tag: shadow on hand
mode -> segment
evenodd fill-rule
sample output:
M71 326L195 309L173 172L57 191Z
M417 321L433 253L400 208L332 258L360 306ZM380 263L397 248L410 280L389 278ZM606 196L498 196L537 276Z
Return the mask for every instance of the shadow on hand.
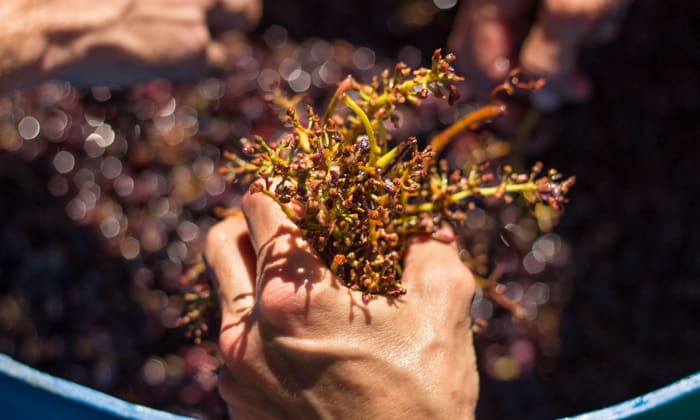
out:
M340 278L332 273L323 259L310 245L304 238L301 230L290 226L280 226L273 239L262 245L258 254L259 282L257 292L259 300L272 279L277 279L293 284L295 294L304 288L304 315L307 319L312 308L311 293L314 287L331 287L335 291L346 287ZM368 307L359 303L356 293L347 288L350 302L348 320L349 324L354 321L354 308L360 309L364 317L365 324L371 324L371 315Z
M307 318L311 309L311 293L314 288L326 280L330 280L329 285L336 289L340 287L338 278L332 274L323 260L304 239L300 230L290 226L280 226L271 240L261 245L258 255L259 276L258 281L258 300L266 293L271 293L267 290L271 282L277 279L293 285L295 296L304 288L304 313ZM289 298L297 297L290 294Z

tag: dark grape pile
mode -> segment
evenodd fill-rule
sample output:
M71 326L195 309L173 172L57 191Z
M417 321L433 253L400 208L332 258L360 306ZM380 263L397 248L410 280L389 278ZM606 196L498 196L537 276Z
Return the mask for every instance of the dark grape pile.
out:
M56 82L0 99L0 130L3 147L1 177L6 188L20 195L3 201L5 220L3 239L14 244L2 253L4 274L10 280L2 284L4 315L2 351L32 364L49 367L49 371L143 403L186 412L222 412L215 398L215 343L207 339L196 347L175 328L184 305L180 278L201 251L202 237L215 221L214 208L235 206L242 189L228 186L217 172L223 148L239 148L237 139L254 133L272 138L283 133L276 114L262 98L278 82L288 91L306 94L310 101L326 101L345 72L367 82L380 65L391 62L367 48L357 48L347 43L314 39L298 44L286 38L282 27L272 27L263 34L264 43L258 44L237 36L228 39L235 65L227 75L191 83L150 82L122 91L102 87L85 90ZM400 108L401 131L436 129L436 113L447 123L472 109L467 105L456 110L432 101L420 110ZM530 309L528 317L533 320L536 308L549 302L550 287L546 282L506 283L500 288L508 298ZM484 260L498 220L473 207L468 223L474 242L469 254L473 261ZM469 164L500 156L506 145L495 138L480 139L468 134L458 143ZM527 253L525 269L536 274L563 249L560 238L551 233ZM502 209L508 229L529 243L536 239L536 219L522 217L522 210ZM488 321L495 313L490 300L476 301L475 316ZM513 367L493 374L509 377L520 374L509 358ZM49 270L38 281L36 270ZM30 262L36 260L50 265L38 267Z

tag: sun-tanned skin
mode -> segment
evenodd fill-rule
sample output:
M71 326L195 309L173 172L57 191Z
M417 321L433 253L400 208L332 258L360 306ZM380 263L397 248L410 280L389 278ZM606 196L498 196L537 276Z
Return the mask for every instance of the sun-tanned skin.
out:
M0 2L0 91L32 86L46 79L61 79L84 85L112 85L127 84L159 77L183 79L201 77L209 70L222 66L226 59L224 48L212 39L210 30L247 29L256 23L262 13L259 0L118 0L102 1L80 0L13 0Z
M379 298L363 305L360 292L351 292L335 278L317 254L305 243L299 230L268 196L248 193L243 200L244 218L229 218L214 227L208 237L205 255L218 283L223 317L220 344L225 363L221 376L220 391L237 418L473 418L478 391L478 384L469 310L474 291L474 279L460 260L455 245L417 236L410 246L405 262L404 281L407 295L395 301Z

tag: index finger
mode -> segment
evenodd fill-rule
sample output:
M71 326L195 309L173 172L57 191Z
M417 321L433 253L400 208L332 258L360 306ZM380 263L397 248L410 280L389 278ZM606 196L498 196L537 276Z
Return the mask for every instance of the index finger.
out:
M255 256L250 240L246 222L241 216L227 218L213 227L208 234L205 247L205 258L218 290L218 294L222 311L222 330L229 325L237 323L254 304L255 298Z
M242 198L242 208L247 220L253 249L257 260L257 281L256 288L258 295L257 306L262 316L279 327L289 327L297 324L298 319L309 321L312 306L315 313L320 313L336 302L339 295L337 287L328 287L336 280L325 263L304 238L303 232L282 210L279 205L262 192L249 192Z

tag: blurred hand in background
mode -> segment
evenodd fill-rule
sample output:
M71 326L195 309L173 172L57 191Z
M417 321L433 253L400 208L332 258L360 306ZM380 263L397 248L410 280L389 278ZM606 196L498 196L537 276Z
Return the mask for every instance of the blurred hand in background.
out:
M117 0L105 1L77 0L14 0L0 4L0 20L4 23L0 28L0 90L31 86L47 79L60 79L83 85L112 85L127 84L158 77L175 79L201 77L211 70L226 65L225 49L212 39L212 32L236 29L245 30L256 24L261 14L261 0Z
M579 50L585 44L610 41L618 32L630 0L469 0L462 3L449 42L450 49L456 53L465 72L478 99L485 100L491 88L505 77L511 68L518 66L529 75L546 78L547 86L536 95L535 102L540 109L546 111L556 109L561 103L585 101L591 94L591 81L578 69L577 62Z

